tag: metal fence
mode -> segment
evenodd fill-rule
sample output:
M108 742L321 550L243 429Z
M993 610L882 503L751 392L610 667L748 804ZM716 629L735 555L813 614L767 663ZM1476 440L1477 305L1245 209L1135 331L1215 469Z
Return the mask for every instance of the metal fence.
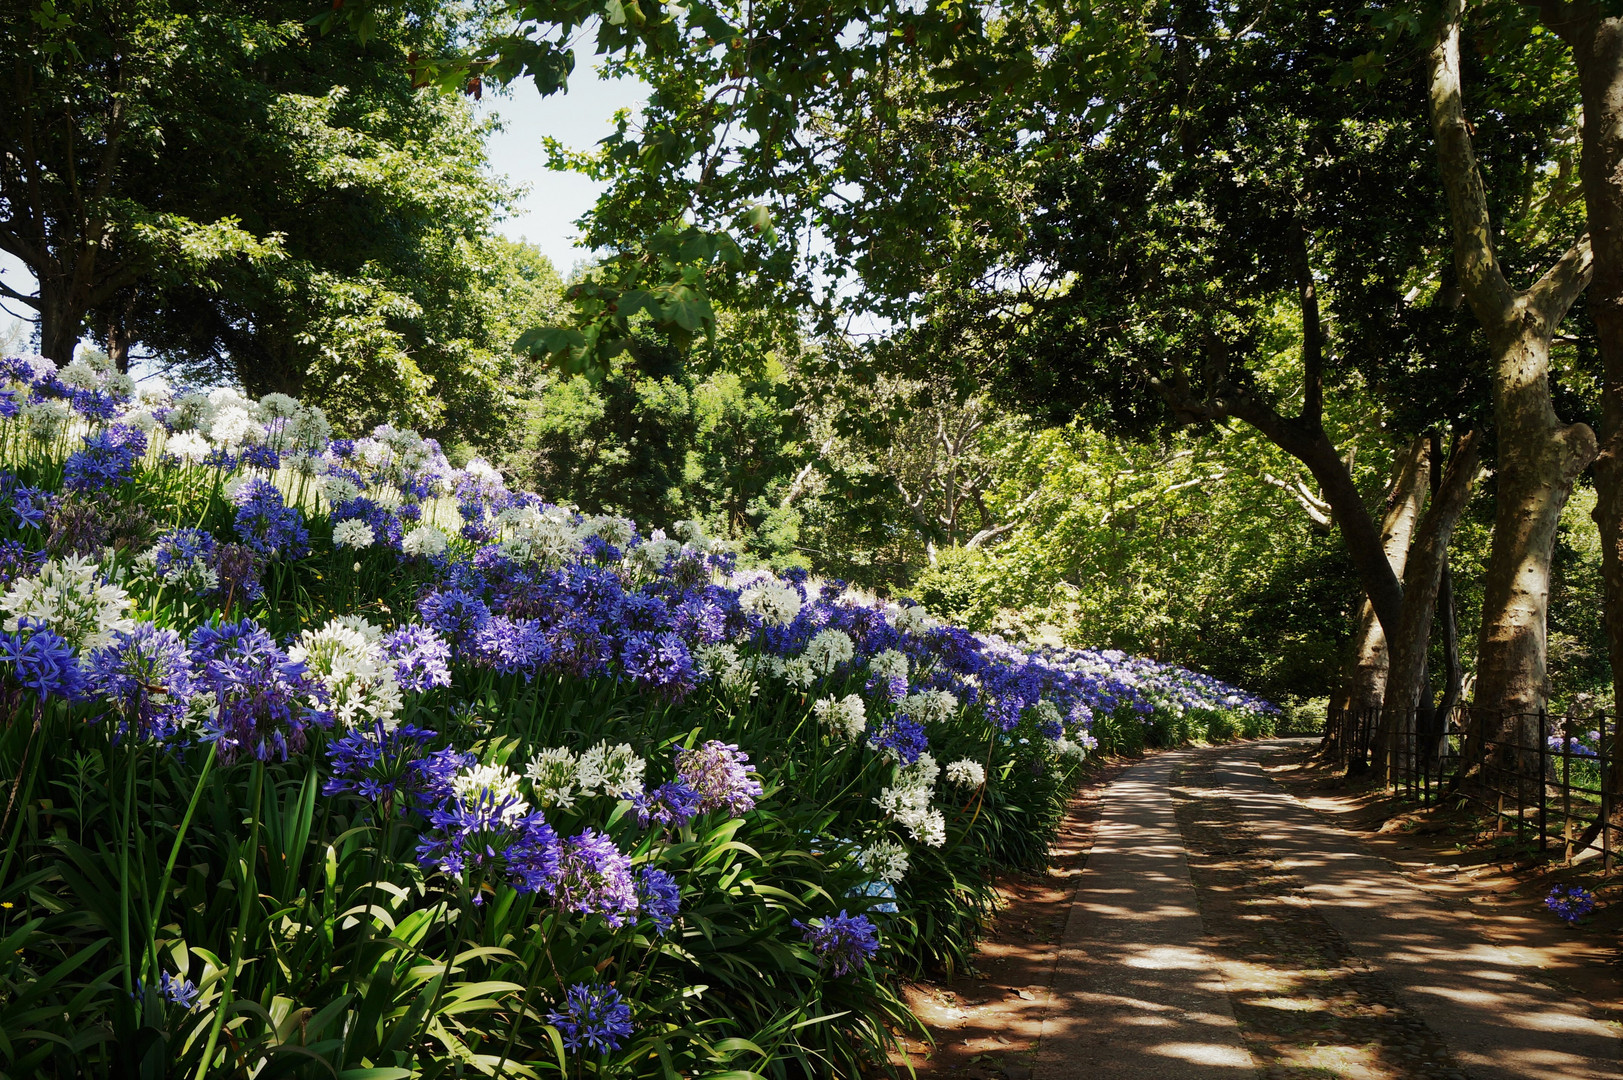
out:
M1614 838L1606 823L1612 819L1617 793L1612 770L1618 747L1618 718L1600 714L1511 713L1460 705L1443 716L1424 710L1394 716L1380 708L1342 711L1329 717L1325 743L1350 772L1374 772L1425 806L1447 799L1466 799L1492 813L1497 833L1509 834L1536 859L1559 859L1568 863L1593 849L1608 874L1614 865Z

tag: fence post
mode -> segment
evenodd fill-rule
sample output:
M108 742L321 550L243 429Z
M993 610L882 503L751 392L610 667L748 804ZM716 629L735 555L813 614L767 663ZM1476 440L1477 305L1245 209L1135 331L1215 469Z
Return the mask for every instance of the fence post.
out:
M1549 715L1546 709L1540 708L1538 715L1538 775L1539 859L1545 859L1548 845L1547 812L1547 799L1548 787L1546 780L1548 761L1548 739Z
M1571 723L1563 726L1562 761L1562 775L1561 779L1563 815L1564 864L1570 866L1573 858L1570 773L1571 757Z
M1618 750L1616 745L1619 726L1618 716L1612 717L1612 729L1609 737L1607 732L1606 717L1603 713L1599 721L1599 744L1597 748L1602 779L1600 785L1600 831L1603 855L1603 873L1610 874L1612 867L1612 853L1610 843L1611 789L1610 779L1611 763L1616 757Z

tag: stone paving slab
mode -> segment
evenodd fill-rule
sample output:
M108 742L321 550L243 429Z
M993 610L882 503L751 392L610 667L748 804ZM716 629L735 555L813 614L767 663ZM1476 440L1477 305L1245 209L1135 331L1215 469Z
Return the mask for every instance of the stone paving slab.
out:
M1204 932L1171 794L1171 771L1193 752L1161 754L1129 769L1105 793L1094 847L1082 874L1060 946L1034 1073L1041 1080L1251 1080L1256 1075L1252 1060L1242 1043L1218 966L1200 944Z
M1367 852L1357 841L1282 790L1261 770L1260 758L1281 744L1247 744L1215 751L1213 778L1258 836L1276 854L1276 865L1303 883L1303 894L1315 909L1426 1024L1445 1040L1455 1060L1476 1080L1619 1080L1623 1047L1616 1030L1588 1014L1583 1003L1539 981L1539 970L1525 953L1487 942L1384 860Z

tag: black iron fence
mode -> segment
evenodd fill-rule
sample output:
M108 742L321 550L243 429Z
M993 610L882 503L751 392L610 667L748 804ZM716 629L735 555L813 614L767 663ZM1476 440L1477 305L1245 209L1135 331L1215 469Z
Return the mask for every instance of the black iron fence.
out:
M1351 773L1372 771L1426 806L1446 798L1468 800L1491 813L1498 832L1511 834L1537 858L1564 861L1597 856L1605 872L1612 870L1616 843L1610 823L1618 806L1618 778L1613 775L1619 733L1617 718L1601 714L1511 713L1462 705L1443 715L1425 710L1398 714L1379 708L1342 711L1329 717L1325 744Z

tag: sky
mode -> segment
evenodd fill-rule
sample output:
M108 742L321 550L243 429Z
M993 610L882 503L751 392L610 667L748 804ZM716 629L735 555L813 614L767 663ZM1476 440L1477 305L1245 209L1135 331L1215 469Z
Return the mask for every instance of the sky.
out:
M478 108L501 117L505 129L493 135L488 145L491 172L529 190L520 196L512 215L496 224L497 231L512 238L524 238L537 245L563 275L589 253L573 246L576 219L593 205L602 186L577 174L552 172L546 168L542 139L551 135L572 149L587 150L613 132L613 112L624 107L636 108L646 100L647 86L634 80L600 79L589 51L578 49L568 94L543 99L528 80L501 94L487 96ZM33 292L33 277L12 257L0 251L0 279L19 291ZM0 310L0 341L14 318ZM20 316L29 309L10 301L4 306Z

